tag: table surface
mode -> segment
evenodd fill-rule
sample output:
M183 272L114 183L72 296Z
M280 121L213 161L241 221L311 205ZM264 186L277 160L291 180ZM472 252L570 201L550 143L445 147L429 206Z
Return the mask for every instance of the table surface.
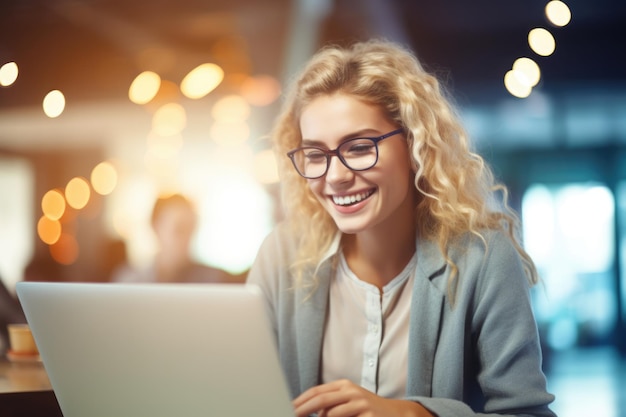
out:
M41 362L11 362L0 354L0 417L63 417L46 372Z
M12 362L3 357L0 360L0 394L5 393L11 393L33 391L37 391L52 390L51 385L44 367L40 361L30 362Z

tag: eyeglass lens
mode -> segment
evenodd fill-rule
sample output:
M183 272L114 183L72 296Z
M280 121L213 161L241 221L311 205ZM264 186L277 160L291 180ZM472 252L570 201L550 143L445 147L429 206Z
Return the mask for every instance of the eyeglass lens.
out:
M309 147L305 147L300 149L293 154L293 158L294 164L301 175L308 178L315 178L323 176L326 172L328 168L332 154L336 154L344 165L353 170L365 170L375 166L377 159L377 146L375 141L369 138L357 138L343 143L337 148L336 152L330 152L319 148Z

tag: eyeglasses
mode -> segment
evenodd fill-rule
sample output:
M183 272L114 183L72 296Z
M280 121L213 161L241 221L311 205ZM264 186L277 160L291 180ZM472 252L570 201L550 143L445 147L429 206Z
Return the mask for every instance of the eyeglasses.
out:
M383 140L392 136L402 133L404 129L398 129L378 137L353 138L342 143L334 150L328 150L314 146L305 146L290 151L286 154L291 160L297 172L303 177L309 179L315 179L324 176L327 172L330 165L331 156L337 156L342 163L348 168L354 171L364 171L370 169L375 166L378 160L378 143Z

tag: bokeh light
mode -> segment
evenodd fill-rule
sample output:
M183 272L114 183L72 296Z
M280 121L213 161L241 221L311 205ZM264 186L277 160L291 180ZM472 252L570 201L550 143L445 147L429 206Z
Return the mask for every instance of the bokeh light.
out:
M47 191L42 198L41 205L42 211L45 216L52 220L56 220L60 219L63 215L65 211L66 207L65 199L62 193L56 189Z
M16 80L18 76L19 72L18 65L14 62L8 62L0 67L0 86L6 87L12 85Z
M161 136L172 136L180 133L185 129L187 117L185 109L179 103L169 103L160 107L153 116L152 127L154 133Z
M545 11L546 16L550 22L556 26L562 27L568 24L571 20L571 12L568 6L563 2L559 0L552 0L546 4Z
M84 208L87 204L89 200L91 193L89 184L85 178L79 177L75 177L70 180L66 186L65 191L65 198L69 206L75 209L80 209Z
M231 122L238 122L245 121L250 116L251 110L247 101L241 95L228 95L218 100L213 106L211 112L212 117L217 121L226 123Z
M161 85L161 79L159 75L151 71L144 71L137 76L133 81L129 89L129 98L133 103L140 104L145 104L151 101L157 94Z
M101 162L91 171L91 184L95 192L101 195L108 195L115 189L118 179L117 171L112 163L108 162Z
M267 75L258 75L260 76L249 77L245 79L241 86L241 94L248 103L255 106L266 106L272 103L280 96L281 90L280 83L274 77Z
M150 157L154 157L160 159L165 159L172 158L178 155L183 145L183 138L181 134L166 136L161 136L153 133L147 136L147 153Z
M552 54L555 50L556 44L555 40L553 36L548 30L541 28L534 28L529 32L528 37L528 41L529 45L534 52L541 56L548 56Z
M67 265L73 264L77 260L79 253L79 247L75 237L65 233L61 233L59 239L49 247L50 253L53 259L60 264Z
M516 97L521 98L525 98L529 96L532 90L532 87L523 83L515 76L515 72L513 70L509 70L504 77L504 84L507 90L511 94Z
M64 111L66 102L64 96L62 92L58 90L51 90L45 97L43 101L43 108L44 112L47 116L51 118L55 118L61 115Z
M44 215L39 220L37 224L37 232L40 239L45 243L49 245L56 243L60 237L62 229L60 222L58 220L54 220Z
M185 76L181 83L180 89L185 96L192 99L198 99L205 96L216 88L222 81L224 77L224 71L218 65L211 63L205 63L195 68Z
M532 87L536 86L540 80L541 74L540 68L536 62L529 58L523 57L517 59L514 63L512 67L516 77L521 83Z

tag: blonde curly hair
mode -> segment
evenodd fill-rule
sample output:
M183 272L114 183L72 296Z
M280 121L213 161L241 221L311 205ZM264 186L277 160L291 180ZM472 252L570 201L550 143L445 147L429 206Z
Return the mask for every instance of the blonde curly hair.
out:
M470 149L468 137L451 103L445 95L436 77L426 71L411 51L389 41L374 40L354 44L350 47L327 46L314 55L294 81L286 97L272 134L281 179L282 197L287 222L299 238L298 259L292 268L299 285L315 284L304 279L306 269L317 265L327 250L338 230L334 222L309 189L305 180L295 170L286 154L289 150L299 147L302 140L299 123L302 110L316 97L337 93L351 95L368 103L380 106L390 120L404 129L411 153L415 187L421 195L415 208L418 221L417 232L421 237L436 241L452 271L452 283L457 274L457 267L447 253L457 238L469 232L487 244L482 232L489 229L505 230L521 256L530 284L538 282L537 271L532 261L519 242L519 219L508 204L507 187L496 182L491 171L482 158Z

